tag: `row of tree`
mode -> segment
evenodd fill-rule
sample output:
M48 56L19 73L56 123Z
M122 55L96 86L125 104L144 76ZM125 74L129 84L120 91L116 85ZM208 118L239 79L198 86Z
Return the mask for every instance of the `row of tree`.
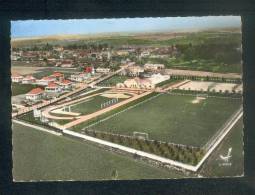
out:
M86 130L85 133L90 136L109 141L113 143L115 143L133 148L139 150L158 155L167 158L185 163L195 165L197 164L204 154L204 152L202 149L193 147L179 145L171 144L166 142L162 142L155 140L154 141L150 140L140 139L128 136L124 136L120 135L107 133L103 132L92 131Z

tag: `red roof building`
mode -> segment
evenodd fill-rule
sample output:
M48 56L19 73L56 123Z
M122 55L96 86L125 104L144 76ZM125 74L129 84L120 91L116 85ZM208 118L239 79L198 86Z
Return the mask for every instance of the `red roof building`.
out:
M29 95L35 95L40 94L44 92L44 90L40 88L35 88L33 89L26 94Z
M12 82L16 82L17 83L22 82L23 78L23 76L17 73L13 73L11 76Z
M64 80L61 82L59 82L59 85L63 87L63 89L70 89L72 85L72 82L69 80Z
M38 100L42 98L44 93L44 90L40 88L35 88L33 89L26 94L26 98L27 100L31 100L35 101L33 100Z
M64 74L59 72L55 72L50 76L56 78L57 81L62 81L64 78Z
M46 88L45 86L45 91L48 92L60 92L61 90L61 88L59 87L60 86L53 82L50 82Z
M92 67L85 67L84 70L84 72L89 73L93 72L92 71Z
M31 75L27 75L24 79L23 77L22 83L24 84L28 84L35 83L36 82L36 78Z

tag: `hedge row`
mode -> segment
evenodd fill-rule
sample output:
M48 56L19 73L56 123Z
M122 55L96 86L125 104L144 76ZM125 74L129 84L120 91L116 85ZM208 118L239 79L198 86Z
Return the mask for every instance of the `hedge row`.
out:
M133 137L119 135L102 132L87 130L83 131L87 135L104 140L132 148L153 154L160 156L187 164L195 165L200 161L204 154L204 151L200 148L198 148L187 146L178 145L164 142L160 142L155 140L150 140L140 139Z

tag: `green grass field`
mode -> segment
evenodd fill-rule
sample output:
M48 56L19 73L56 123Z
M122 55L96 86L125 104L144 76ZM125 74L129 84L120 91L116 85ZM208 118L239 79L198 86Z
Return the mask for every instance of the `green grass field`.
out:
M89 114L90 114L97 111L101 109L101 104L109 101L113 99L114 98L109 98L98 95L83 101L79 103L75 104L72 106L71 107L71 111L74 112L81 113L82 115ZM121 99L118 100L121 101Z
M211 155L203 166L200 172L203 176L208 177L213 177L234 176L239 176L243 175L244 167L243 145L243 123L241 118L236 125L233 128L213 154ZM220 159L220 155L226 155L230 147L232 147L232 156L230 159L229 163L231 163L231 165L225 166L222 165L222 160Z
M12 83L12 96L14 96L28 93L28 92L34 88L39 87L36 85L28 84Z
M99 83L99 86L116 86L117 83L122 83L129 78L131 77L126 76L122 76L116 75L108 79L103 81L104 82Z
M15 181L48 180L91 180L112 179L112 174L115 169L118 173L117 179L141 179L164 178L179 178L184 176L180 173L174 170L170 171L165 169L155 167L141 161L135 160L131 157L117 154L98 147L93 144L65 137L61 137L53 135L20 125L13 123L13 177Z
M196 98L192 96L184 96L178 95L164 94L128 110L100 123L98 123L90 128L95 130L121 134L132 135L134 131L149 133L149 139L153 139L187 145L200 146L204 145L209 139L241 105L241 99L206 98L199 103L193 104L192 101Z

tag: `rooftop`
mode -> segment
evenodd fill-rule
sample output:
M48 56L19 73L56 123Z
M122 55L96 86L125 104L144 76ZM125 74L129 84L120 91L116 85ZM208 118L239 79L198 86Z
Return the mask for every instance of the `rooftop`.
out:
M38 94L43 93L44 90L40 88L35 88L33 89L26 94L29 95L34 95Z

